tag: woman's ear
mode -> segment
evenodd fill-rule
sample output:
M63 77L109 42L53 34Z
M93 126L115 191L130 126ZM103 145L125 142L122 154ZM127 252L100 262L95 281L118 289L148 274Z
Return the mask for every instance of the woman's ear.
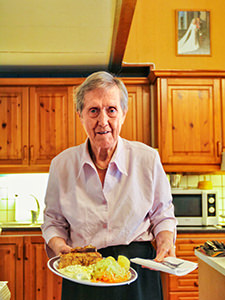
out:
M82 124L83 124L83 120L82 113L83 112L77 111L77 114Z
M123 112L123 119L122 124L123 124L126 118L127 112L127 110Z

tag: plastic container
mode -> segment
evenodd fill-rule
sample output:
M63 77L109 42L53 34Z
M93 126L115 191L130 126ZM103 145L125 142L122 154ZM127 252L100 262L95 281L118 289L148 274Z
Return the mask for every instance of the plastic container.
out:
M210 190L214 187L213 186L211 181L207 181L205 176L203 181L199 181L198 184L198 189L209 190Z

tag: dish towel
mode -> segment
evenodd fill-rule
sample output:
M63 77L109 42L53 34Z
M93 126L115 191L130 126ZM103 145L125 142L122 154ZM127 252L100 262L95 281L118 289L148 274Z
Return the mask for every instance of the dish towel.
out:
M0 300L10 300L11 296L11 294L8 288L7 283L9 282L5 281L0 281Z
M130 259L131 262L144 266L148 267L152 269L168 273L178 276L183 276L191 272L197 268L198 266L198 264L193 262L181 259L174 257L167 257L163 260L174 264L183 263L177 267L173 269L161 263L150 259L134 258Z

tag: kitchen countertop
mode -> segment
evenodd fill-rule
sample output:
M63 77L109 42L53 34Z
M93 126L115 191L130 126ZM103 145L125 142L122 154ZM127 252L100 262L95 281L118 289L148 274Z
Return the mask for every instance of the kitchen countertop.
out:
M5 223L0 223L0 231L17 231L21 230L25 231L36 230L40 230L41 228L42 223L30 223L26 222L22 223L18 222L9 222Z
M214 269L219 272L223 275L225 276L225 257L211 257L204 254L197 250L195 250L195 254L199 259L203 261L208 265L212 267Z
M199 300L210 300L214 299L219 300L225 300L225 257L211 257L204 254L197 250L195 250L195 254L198 259L198 272L199 294Z
M206 233L217 233L224 232L225 234L225 225L221 226L217 225L219 226L178 226L177 228L177 232L180 233L186 233L190 232L199 233L205 232ZM0 223L0 228L5 231L18 230L28 230L39 229L39 231L42 224L43 223L34 223L34 224L23 222L24 223L16 222L10 222L6 223Z
M180 233L186 233L190 232L199 233L218 233L225 232L225 225L217 225L215 226L178 226L177 228L177 232Z

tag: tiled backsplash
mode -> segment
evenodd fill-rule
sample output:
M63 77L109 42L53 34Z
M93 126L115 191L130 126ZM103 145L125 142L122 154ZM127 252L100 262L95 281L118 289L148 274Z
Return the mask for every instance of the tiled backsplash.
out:
M14 174L0 175L0 223L9 222L19 221L24 222L31 222L32 218L31 214L31 210L37 211L38 207L35 198L39 200L38 201L40 206L40 213L37 221L42 223L43 219L44 199L48 178L48 173L44 173L40 174Z
M44 198L48 179L48 173L40 174L16 174L0 175L0 222L24 221L31 222L31 210L37 210L37 205L34 199L34 197L38 199L40 206L40 214L38 219L39 223L43 221ZM218 192L218 196L219 214L225 215L225 175L185 175L181 177L180 187L185 188L197 188L198 182L206 179L211 181L214 189ZM225 219L220 218L220 222L225 222Z

